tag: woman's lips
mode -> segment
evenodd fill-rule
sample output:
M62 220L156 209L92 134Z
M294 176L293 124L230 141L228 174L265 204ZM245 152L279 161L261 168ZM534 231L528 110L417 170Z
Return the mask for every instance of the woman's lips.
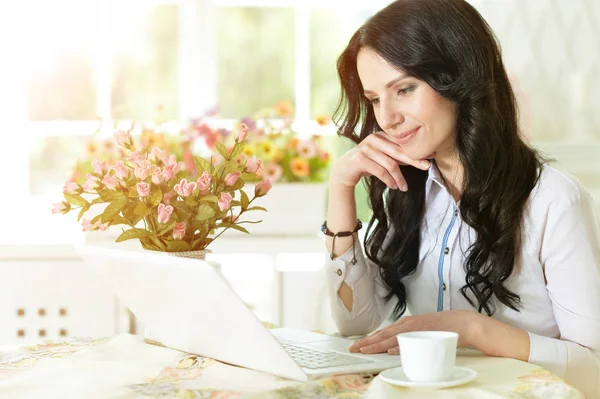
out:
M400 136L394 138L397 143L400 144L405 144L409 142L414 136L420 128L421 127L419 127L405 133Z

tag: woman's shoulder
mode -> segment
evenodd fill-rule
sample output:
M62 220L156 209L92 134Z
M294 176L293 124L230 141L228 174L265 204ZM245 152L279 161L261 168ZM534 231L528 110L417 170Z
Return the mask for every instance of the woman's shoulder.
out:
M577 178L564 171L562 171L547 163L541 165L540 175L537 183L531 193L530 198L532 205L536 204L546 206L579 202L583 199L587 199L590 195Z

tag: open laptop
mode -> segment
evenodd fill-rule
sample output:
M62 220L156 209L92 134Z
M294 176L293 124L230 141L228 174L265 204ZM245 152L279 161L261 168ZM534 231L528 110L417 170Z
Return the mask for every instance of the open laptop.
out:
M207 261L175 257L159 252L155 253L139 250L126 250L103 246L82 245L74 247L84 261L108 283L116 295L142 322L149 331L150 337L167 347L287 378L302 381L328 375L367 372L373 373L400 365L400 357L386 354L366 355L351 354L347 348L352 341L340 338L288 328L268 329L258 320L215 268Z

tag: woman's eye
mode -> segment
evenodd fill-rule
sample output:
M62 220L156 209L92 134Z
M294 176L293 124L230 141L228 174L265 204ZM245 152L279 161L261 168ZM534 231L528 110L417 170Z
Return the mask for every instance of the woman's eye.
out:
M408 86L410 87L403 88L398 90L398 95L403 94L408 94L414 90L414 87L412 86Z
M379 98L375 98L368 101L373 105L375 105L379 104Z

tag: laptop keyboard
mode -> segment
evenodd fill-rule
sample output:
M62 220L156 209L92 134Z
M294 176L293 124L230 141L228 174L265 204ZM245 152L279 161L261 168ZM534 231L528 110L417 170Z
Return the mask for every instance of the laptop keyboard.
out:
M310 369L316 369L341 366L367 363L371 363L372 360L365 359L354 356L346 355L335 352L323 351L304 347L296 345L290 342L280 340L279 342L282 346L290 355L299 366Z

